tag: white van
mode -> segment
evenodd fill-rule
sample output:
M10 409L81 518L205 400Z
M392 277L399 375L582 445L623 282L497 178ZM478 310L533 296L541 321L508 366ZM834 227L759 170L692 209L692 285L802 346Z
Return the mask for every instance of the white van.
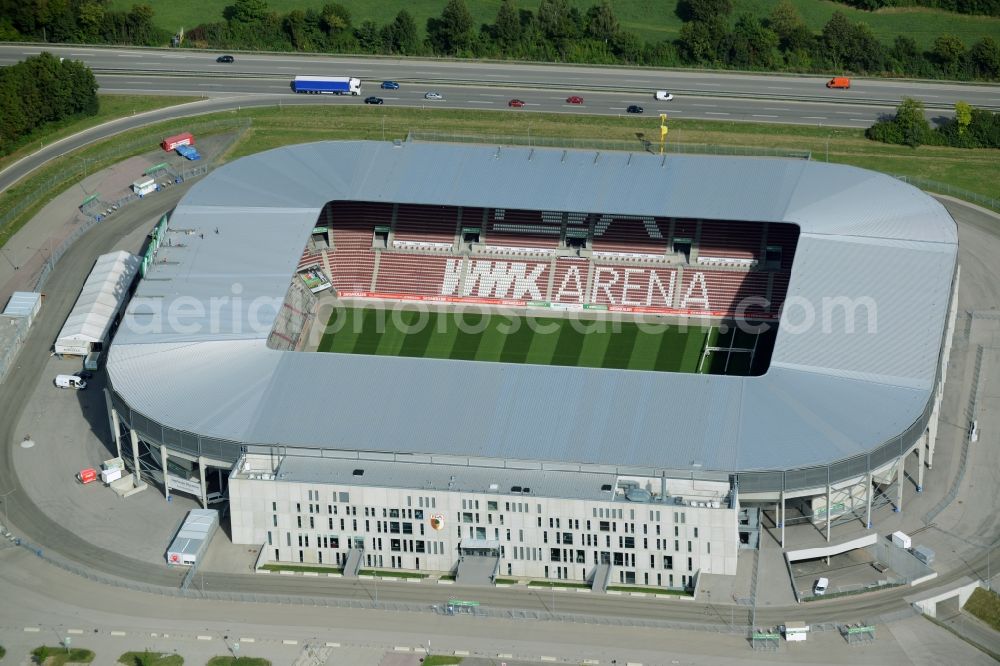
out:
M55 379L55 386L61 388L71 388L81 390L85 389L87 385L85 380L75 375L57 375Z
M819 596L824 595L828 588L829 584L829 579L825 577L821 577L816 580L814 584L813 591L814 595Z
M670 101L674 98L673 94L668 91L664 90L658 90L655 94L655 99L659 101Z

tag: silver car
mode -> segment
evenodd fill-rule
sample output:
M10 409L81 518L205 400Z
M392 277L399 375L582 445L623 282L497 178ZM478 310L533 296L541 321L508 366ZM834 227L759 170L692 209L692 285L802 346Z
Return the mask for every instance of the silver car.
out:
M442 95L436 92L427 92L424 96L425 99L430 100L442 100L444 99Z

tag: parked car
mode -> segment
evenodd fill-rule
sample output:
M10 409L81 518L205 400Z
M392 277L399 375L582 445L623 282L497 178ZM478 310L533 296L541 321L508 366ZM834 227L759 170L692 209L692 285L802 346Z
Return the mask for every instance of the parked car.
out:
M216 58L216 62L221 63L234 63L234 57L231 55L222 55Z
M584 99L580 96L574 95L566 98L566 103L571 104L584 104Z
M642 114L644 110L641 106L632 104L627 107L627 113L634 114Z
M428 100L442 100L444 99L442 95L436 92L431 91L424 94L424 98Z
M383 81L380 87L383 89L392 90L396 90L400 88L399 82L393 81Z
M379 105L383 104L384 100L382 98L375 96L369 96L364 99L364 104L374 104Z
M673 94L665 90L658 90L655 94L655 99L659 101L670 101L674 98Z
M824 577L819 577L815 582L813 587L813 591L814 595L819 596L824 595L827 590L829 586L829 582L828 578Z
M511 99L508 103L508 107L519 108L524 107L525 102L519 99Z

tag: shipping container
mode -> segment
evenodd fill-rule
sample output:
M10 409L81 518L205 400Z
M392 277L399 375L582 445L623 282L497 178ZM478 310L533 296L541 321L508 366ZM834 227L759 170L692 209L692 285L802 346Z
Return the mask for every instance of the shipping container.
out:
M189 132L186 132L163 139L160 145L163 150L167 152L175 150L178 146L185 145L193 146L195 142L193 135Z
M219 514L217 510L211 509L194 509L189 512L168 550L166 555L167 563L171 565L184 565L189 566L197 564L205 552L219 524Z

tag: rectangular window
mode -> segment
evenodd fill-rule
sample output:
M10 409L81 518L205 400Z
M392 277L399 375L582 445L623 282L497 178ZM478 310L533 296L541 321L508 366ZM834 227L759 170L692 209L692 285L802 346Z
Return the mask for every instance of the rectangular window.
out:
M268 545L273 545L272 542L272 533L271 531L267 531L267 541Z
M278 519L277 515L273 515L273 527L277 527L278 525Z
M300 528L302 527L302 519L301 515L300 515L296 517L297 519L297 527Z
M277 503L274 501L272 501L272 511L275 512L277 511Z
M350 501L350 497L349 492L340 492L338 493L339 497L339 502L344 503L349 503Z
M415 511L414 509L414 519L419 520L423 520L424 516L424 512L420 509L416 509Z
M392 518L398 518L399 516L399 509L389 509L389 517Z
M573 534L570 532L564 532L562 535L562 543L569 545L573 545Z
M413 534L413 528L412 523L408 522L404 522L402 525L402 534Z
M694 527L693 530L693 536L696 540L699 536L698 527Z
M401 539L390 539L390 550L394 552L401 552Z
M550 548L550 561L555 562L561 562L560 555L560 549L556 548Z
M315 528L314 519L314 517L310 515L309 520L310 528L313 529Z
M400 534L400 522L389 522L389 532L393 534Z
M610 531L611 529L610 522L608 521L600 521L599 526L599 531L606 532Z
M688 540L690 541L687 541L687 552L692 552L692 541Z
M467 523L472 523L473 521L473 514L470 512L463 512L462 515L462 522Z
M498 502L496 501L487 501L487 510L490 511L497 511L498 509Z

